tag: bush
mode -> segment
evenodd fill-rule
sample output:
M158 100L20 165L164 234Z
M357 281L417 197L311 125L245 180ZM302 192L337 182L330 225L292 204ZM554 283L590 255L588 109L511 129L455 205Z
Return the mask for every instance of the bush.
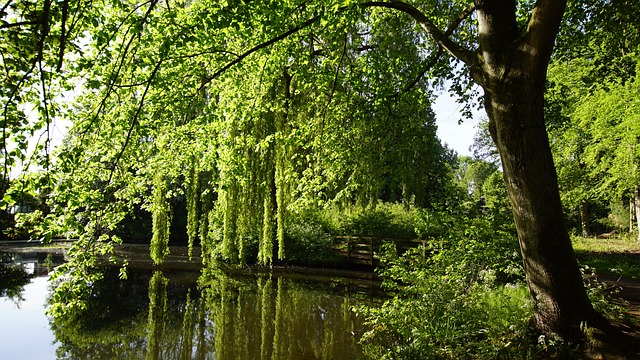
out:
M300 219L287 227L285 238L287 253L287 261L291 263L307 265L327 265L336 263L341 260L340 256L332 250L333 244L333 237L323 229L322 225L314 219L308 217L304 220Z
M435 232L443 237L439 240L432 240L424 251L432 255L422 258L423 249L413 249L401 256L396 255L392 244L386 245L383 254L383 260L388 264L381 272L386 287L396 292L396 296L378 308L363 307L358 310L365 315L370 329L361 340L367 355L375 359L462 358L476 358L517 359L532 358L538 350L531 342L532 337L529 332L531 316L528 291L522 282L523 276L516 238L508 232L495 232L490 220L480 218L470 219L460 216L447 218L451 226L447 234ZM446 218L441 212L439 218Z
M320 221L325 229L329 232L335 235L372 236L386 237L411 238L416 237L415 226L416 228L417 210L412 207L407 209L404 205L391 203L381 203L373 208L351 208L344 210L340 210L333 208L320 211L319 215Z

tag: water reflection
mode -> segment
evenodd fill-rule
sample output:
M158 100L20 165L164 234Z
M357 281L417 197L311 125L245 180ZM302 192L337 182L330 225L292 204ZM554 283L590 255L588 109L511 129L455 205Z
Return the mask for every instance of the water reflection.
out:
M51 325L56 338L60 343L56 354L58 358L72 358L111 359L120 358L175 359L353 359L360 357L360 349L356 342L361 328L360 320L350 309L357 301L345 295L344 290L332 290L326 285L266 275L231 277L220 271L207 271L198 278L196 273L147 271L130 269L129 280L121 281L116 270L105 272L103 280L94 284L91 291L91 300L85 312L54 318Z
M24 300L23 294L25 286L30 283L33 278L41 276L45 276L51 271L54 266L61 264L64 260L62 255L48 252L0 252L0 298L6 298L18 305Z
M43 252L35 253L18 252L6 253L0 253L0 359L53 359L57 344L50 328L48 318L44 315L48 290L48 279L46 275L50 269L63 261L63 255Z
M209 311L214 326L213 333L216 359L315 359L356 358L359 354L355 336L360 324L351 311L352 302L349 298L306 286L284 278L272 279L268 277L259 277L253 281L240 281L226 277L214 276L206 279L203 294L203 301Z

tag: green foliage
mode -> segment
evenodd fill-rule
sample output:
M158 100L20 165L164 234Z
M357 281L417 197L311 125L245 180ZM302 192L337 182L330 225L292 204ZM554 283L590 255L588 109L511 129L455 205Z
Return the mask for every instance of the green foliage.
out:
M285 239L288 253L287 261L294 264L298 264L308 266L325 266L335 264L343 260L338 254L333 251L334 239L332 235L326 231L317 219L307 214L292 218L286 229L286 235Z
M292 211L330 204L368 206L383 200L424 207L441 200L450 187L450 155L437 138L427 79L414 65L425 60L432 43L416 33L411 18L379 9L364 10L341 1L306 4L287 2L281 4L251 3L234 6L204 0L171 5L155 1L139 4L106 1L90 8L101 12L81 15L82 47L67 48L75 53L67 75L69 80L84 79L78 96L67 104L63 112L72 125L54 166L46 166L54 175L57 185L49 201L53 212L47 224L55 223L58 234L111 234L121 221L142 208L153 213L153 259L160 262L167 247L172 201L186 197L189 246L194 244L198 233L209 258L220 255L229 262L255 262L250 250L258 234L258 262L269 265L275 256L280 261L287 259L286 232ZM61 31L57 16L53 18L51 30ZM80 41L78 27L72 41ZM208 235L221 230L222 238ZM376 15L363 18L362 11ZM449 10L461 10L458 3Z
M517 241L510 233L494 232L489 221L481 219L466 219L459 217L453 222L455 226L448 232L449 237L440 241L431 241L426 249L427 257L423 258L421 249L411 250L402 256L397 256L392 246L388 246L382 258L389 265L381 271L386 286L398 293L379 308L361 308L371 329L362 339L367 355L373 358L405 359L426 358L532 358L538 350L530 344L529 324L532 318L527 289L522 284L523 273L517 249Z
M401 204L381 203L371 208L354 208L347 211L343 214L337 229L339 235L369 236L408 238L413 238L416 236L415 229L418 210L412 207L408 208Z
M487 178L483 185L483 190L485 205L489 212L490 217L497 226L515 229L513 225L513 217L511 205L508 196L504 179L504 174L500 171L495 171Z
M567 25L562 28L556 46L556 59L549 68L545 115L557 170L563 203L569 215L580 219L583 226L582 233L589 234L589 220L593 223L607 219L606 215L588 213L593 209L631 197L638 180L636 168L638 163L637 146L637 101L638 51L640 44L637 22L633 20L640 12L637 2L624 0L613 2L596 0L588 3L569 3L566 16ZM581 213L575 210L581 206Z
M489 176L498 170L498 166L491 162L483 160L473 159L467 156L458 157L458 164L455 175L459 186L469 194L477 201L484 196L483 187Z

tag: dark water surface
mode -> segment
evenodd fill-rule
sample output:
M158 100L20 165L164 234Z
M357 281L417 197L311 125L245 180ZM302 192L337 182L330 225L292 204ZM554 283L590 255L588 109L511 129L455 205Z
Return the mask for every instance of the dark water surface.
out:
M128 280L120 280L118 268L103 268L104 279L93 284L90 299L86 310L52 320L44 314L51 291L46 271L62 261L59 255L29 253L25 254L0 253L3 263L0 267L0 358L5 359L357 359L361 354L357 340L363 331L362 320L350 309L373 300L371 295L361 295L362 284L343 278L304 275L280 276L261 274L231 276L220 270L193 271L128 268Z

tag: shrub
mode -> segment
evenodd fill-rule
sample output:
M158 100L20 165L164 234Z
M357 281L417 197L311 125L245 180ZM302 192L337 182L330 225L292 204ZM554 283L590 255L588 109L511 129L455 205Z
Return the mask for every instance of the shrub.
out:
M386 203L382 203L373 208L355 208L349 209L337 215L335 210L330 210L331 215L324 218L333 218L332 225L333 229L337 234L344 235L367 236L392 237L403 237L412 238L416 237L415 227L416 227L417 210L414 208L407 208L401 204Z
M314 265L326 265L338 262L342 259L332 250L333 242L333 238L330 234L326 232L320 224L312 219L308 218L304 221L299 221L292 224L287 227L285 237L287 253L287 261L295 264Z
M521 281L523 276L516 239L509 232L495 232L490 220L478 218L473 219L457 216L448 219L451 225L448 234L433 232L442 236L441 241L433 239L424 251L432 255L422 258L422 249L413 249L401 256L396 255L392 244L386 245L382 256L387 265L381 272L386 287L396 292L396 296L379 307L363 307L358 310L365 315L370 329L363 337L361 341L368 356L378 359L459 358L515 358L519 359L532 358L538 350L531 342L532 337L529 332L531 316L528 291ZM440 213L439 218L445 218L445 214Z

